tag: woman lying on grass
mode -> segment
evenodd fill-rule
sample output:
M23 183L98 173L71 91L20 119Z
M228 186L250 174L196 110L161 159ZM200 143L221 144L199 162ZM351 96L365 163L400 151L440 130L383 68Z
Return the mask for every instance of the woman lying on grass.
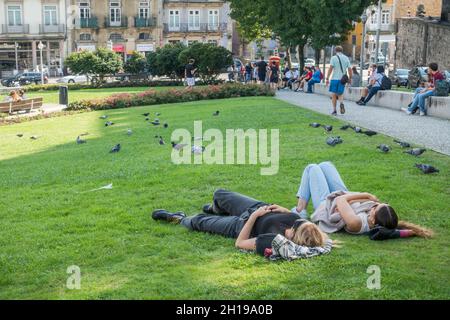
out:
M297 194L298 202L296 209L302 216L306 215L306 208L311 198L315 210L310 221L317 223L322 232L331 233L336 232L342 229L351 234L370 234L372 240L380 240L392 238L416 236L423 237L432 237L432 231L411 223L399 221L396 213L390 205L380 202L375 195L367 193L359 193L349 192L332 162L323 162L318 165L314 164L308 165L303 172L300 186Z
M231 191L219 189L214 193L212 205L208 204L203 207L203 214L188 217L182 212L171 213L165 210L157 210L152 213L153 220L163 220L180 224L191 230L213 233L237 239L235 244L238 249L251 250L274 259L282 257L286 259L305 258L327 253L331 250L332 242L316 225L303 219L289 210L277 205L271 205Z

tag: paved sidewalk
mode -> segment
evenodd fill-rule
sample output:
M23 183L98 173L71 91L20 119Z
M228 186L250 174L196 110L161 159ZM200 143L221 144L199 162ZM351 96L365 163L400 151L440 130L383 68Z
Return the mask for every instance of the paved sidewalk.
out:
M424 146L435 151L448 155L450 155L450 121L431 117L408 116L403 112L385 108L370 106L360 106L353 102L349 101L344 101L346 108L346 113L343 115L338 114L338 119L393 137L415 144ZM281 90L277 92L276 98L301 107L325 114L331 114L331 101L329 97L324 95L300 93L285 90Z

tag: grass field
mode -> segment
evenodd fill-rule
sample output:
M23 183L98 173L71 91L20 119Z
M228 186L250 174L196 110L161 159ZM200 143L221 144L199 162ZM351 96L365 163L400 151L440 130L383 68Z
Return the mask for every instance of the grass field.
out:
M11 299L278 299L450 299L450 276L449 271L450 158L429 150L418 159L403 154L390 137L379 135L372 137L336 130L345 142L333 148L325 145L325 131L307 126L312 121L340 126L338 120L293 106L272 98L238 98L231 99L113 110L105 112L91 112L0 127L0 187L2 191L0 207L0 299ZM219 186L291 208L296 202L295 196L302 171L306 164L332 160L351 190L371 192L394 207L401 218L434 229L436 238L429 240L415 238L375 242L366 237L337 234L332 237L344 241L344 246L325 256L291 262L270 262L259 256L241 253L234 248L234 240L214 235L190 232L180 226L151 221L150 212L157 208L183 210L189 214L199 213L202 205L211 201L212 192ZM193 120L203 120L203 129L217 128L223 131L228 128L280 128L280 170L276 176L261 176L259 165L174 165L171 161L171 147L159 145L153 135L161 133L168 143L173 128L193 129ZM66 289L67 268L72 265L81 267L81 290ZM381 270L381 290L369 290L366 286L369 265L378 265ZM169 129L151 127L140 115L144 112L161 112L160 120L169 122ZM424 175L413 166L417 161L433 164L442 171L436 175ZM382 154L375 148L381 142L394 147L392 153ZM87 144L77 145L74 140L81 132L89 132ZM107 113L114 126L106 128L98 117ZM83 192L112 183L114 189L92 192ZM115 155L108 152L115 143L122 143L122 150ZM133 128L133 136L126 136L126 128ZM215 110L221 110L220 117L211 117ZM30 140L31 135L39 136L38 140Z
M117 93L136 93L144 91L151 89L158 90L166 90L174 87L151 87L153 88L145 87L127 87L125 88L111 88L93 89L71 90L69 92L69 102L71 102L86 99L104 98ZM39 92L33 92L27 93L27 98L44 97L44 103L50 103L55 104L59 103L59 91L41 91ZM0 101L3 101L4 95L0 97Z

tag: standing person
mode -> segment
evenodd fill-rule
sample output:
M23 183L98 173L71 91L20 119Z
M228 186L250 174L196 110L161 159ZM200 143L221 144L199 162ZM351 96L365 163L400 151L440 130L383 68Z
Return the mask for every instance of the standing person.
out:
M354 67L353 65L352 70L352 78L351 87L360 87L361 76L359 74L355 65Z
M420 87L416 89L414 98L412 102L407 109L402 109L409 115L413 114L418 107L420 111L420 116L426 116L426 98L436 95L436 82L440 81L445 79L442 73L438 69L438 63L430 63L428 67L429 83L426 84L424 88Z
M329 67L326 79L326 85L329 85L329 90L332 94L332 104L333 110L331 115L337 115L336 106L338 99L340 102L340 113L343 114L345 113L345 107L343 101L343 97L346 83L351 83L352 79L352 71L350 62L347 56L343 55L343 48L340 46L336 46L336 55L333 56L330 61L330 67Z
M279 78L279 70L277 65L275 61L272 61L270 65L269 77L270 81L270 87L273 89L277 89Z
M195 85L195 80L194 76L197 70L198 69L194 67L195 60L194 59L190 59L188 64L186 65L185 70L185 76L187 84L187 89L192 89Z
M228 80L229 82L233 82L234 80L234 65L235 64L231 65L227 68L228 76Z
M266 78L266 74L267 70L266 71L268 64L264 61L264 57L262 55L260 59L261 60L257 63L258 71L258 79L260 84L262 84L265 82Z
M252 65L253 69L253 73L252 80L253 83L257 83L258 79L258 68L256 63L253 63Z
M249 61L246 65L245 70L245 83L247 83L251 82L252 78L253 69L251 64Z

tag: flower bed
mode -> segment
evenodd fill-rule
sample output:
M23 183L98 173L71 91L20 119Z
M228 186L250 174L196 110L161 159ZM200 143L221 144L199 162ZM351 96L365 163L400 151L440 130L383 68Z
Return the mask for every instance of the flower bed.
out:
M133 94L126 93L113 95L109 97L100 99L86 100L71 102L66 110L102 110L160 104L175 103L214 99L220 99L237 97L256 96L274 96L275 92L267 87L258 85L225 84L223 85L216 85L205 87L196 87L191 90L181 89L173 89L162 91L148 90L144 92Z

